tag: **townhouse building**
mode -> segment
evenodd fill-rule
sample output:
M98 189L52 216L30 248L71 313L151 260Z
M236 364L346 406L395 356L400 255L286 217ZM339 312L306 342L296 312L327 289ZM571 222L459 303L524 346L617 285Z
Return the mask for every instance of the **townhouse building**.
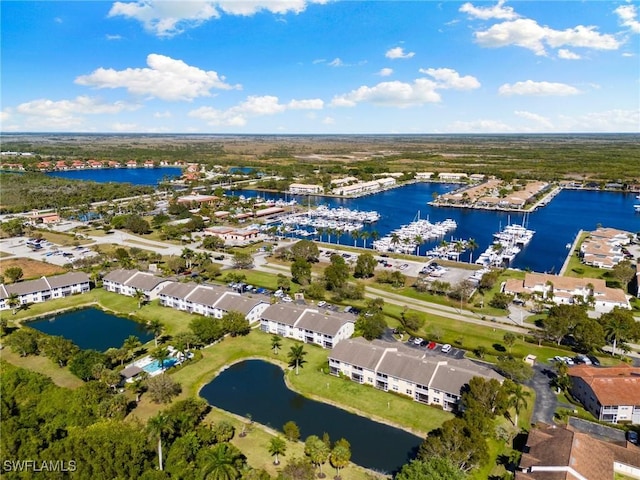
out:
M24 305L32 303L39 303L76 294L82 294L90 291L90 281L88 275L83 272L71 272L56 276L44 276L38 279L9 284L0 284L0 310L6 310L11 308L9 304L8 299L15 294L20 305Z
M369 385L384 391L389 391L409 397L418 402L440 406L447 411L456 410L460 401L463 389L473 377L479 377L503 381L503 377L493 370L466 359L455 359L420 349L416 349L403 345L391 344L377 340L370 342L362 338L356 338L339 342L329 355L329 369L331 374L348 378L357 383Z
M568 373L572 382L571 390L574 397L580 401L586 409L600 421L612 423L628 423L640 426L640 367L633 367L626 365L616 367L598 368L591 366L581 365L571 367Z
M351 337L354 332L355 317L351 314L329 311L322 312L316 309L290 304L274 304L265 309L260 318L260 327L263 332L274 334L287 338L291 338L306 343L316 344L328 349L334 348L338 343Z

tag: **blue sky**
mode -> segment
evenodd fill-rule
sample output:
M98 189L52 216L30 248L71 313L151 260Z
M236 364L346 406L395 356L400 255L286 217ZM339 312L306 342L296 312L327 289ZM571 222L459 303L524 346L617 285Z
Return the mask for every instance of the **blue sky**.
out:
M85 1L1 1L1 131L73 132L341 134L629 132L640 132L640 4L627 1L470 1L397 1L261 0L190 1L149 0L130 2Z

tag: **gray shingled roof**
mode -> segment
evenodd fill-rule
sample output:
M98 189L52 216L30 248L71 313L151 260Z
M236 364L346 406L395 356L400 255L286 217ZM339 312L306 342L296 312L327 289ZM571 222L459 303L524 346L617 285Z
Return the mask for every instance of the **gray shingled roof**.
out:
M331 315L328 315L317 312L309 311L305 311L296 326L299 328L305 329L324 334L335 336L347 321L345 317L341 315L332 313Z
M9 297L11 294L24 295L44 291L50 290L49 284L47 282L43 277L39 279L33 280L10 284L5 286L5 287Z
M150 291L163 282L168 280L163 278L152 274L143 272L137 272L125 282L126 285L143 291Z
M229 292L228 292L217 302L216 307L227 312L232 311L236 311L246 315L259 304L266 303L264 300L245 296L235 295Z
M118 269L108 273L104 278L104 280L116 283L123 284L123 285L134 275L139 272L136 270Z
M304 311L294 306L288 306L281 304L275 304L268 307L262 315L262 318L268 320L293 326L302 313Z
M193 291L197 284L193 283L181 283L173 282L162 288L158 295L165 295L170 297L184 299Z
M59 288L89 282L89 277L86 273L82 272L71 272L56 276L46 277L46 278L51 288Z
M430 384L438 363L432 360L422 359L412 356L408 356L398 352L387 350L378 368L379 372L401 379L426 386Z
M364 339L360 337L341 341L334 346L329 357L348 364L355 365L370 370L374 370L380 358L384 352L384 348L379 347L369 343Z
M209 287L201 286L197 286L192 292L189 296L188 300L194 303L200 304L212 307L216 304L224 292L220 289Z

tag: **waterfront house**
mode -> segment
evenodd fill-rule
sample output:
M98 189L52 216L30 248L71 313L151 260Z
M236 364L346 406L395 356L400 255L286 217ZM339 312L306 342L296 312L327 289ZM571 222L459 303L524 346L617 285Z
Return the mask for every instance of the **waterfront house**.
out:
M583 263L600 268L610 269L625 259L622 249L623 246L629 244L633 235L631 232L610 228L605 228L601 227L589 233L589 236L585 239L580 247L580 256Z
M507 294L514 295L517 299L520 294L536 295L543 299L551 301L557 304L573 304L577 301L587 304L591 303L597 312L609 312L615 307L630 309L629 301L623 290L606 287L606 281L601 279L568 277L537 273L526 273L524 279L508 279L503 285L502 291Z
M332 190L333 195L350 196L361 194L369 193L380 190L381 186L378 181L371 181L367 182L361 182L351 185L341 186Z
M320 185L306 184L297 183L293 183L289 185L289 193L294 194L312 195L317 194L321 194L324 192L324 188Z
M339 342L329 355L329 370L331 374L348 378L355 382L373 386L379 389L410 397L415 401L427 404L440 405L445 411L452 411L456 409L460 401L463 389L473 377L479 377L503 381L503 377L494 371L466 359L455 359L422 349L416 349L400 344L391 344L377 340L370 342L362 338L355 338Z
M231 227L219 226L205 228L203 232L205 236L216 236L222 239L228 245L245 245L258 240L260 235L259 229L240 229Z
M60 275L48 277L44 276L38 279L9 284L0 284L0 310L6 310L10 308L8 304L7 300L11 295L15 294L20 305L24 305L32 303L40 303L48 300L65 297L71 295L89 292L90 288L89 277L83 272L72 272Z
M200 208L204 204L212 205L218 200L218 196L209 195L194 194L190 195L182 196L177 199L177 203L187 206L189 208Z
M216 318L221 318L230 311L241 312L250 323L257 322L262 313L270 304L265 296L255 296L241 295L236 292L231 292L220 286L210 285L200 285L193 283L183 283L171 282L162 289L159 294L160 303L165 306L188 312Z
M303 306L283 304L274 304L265 309L260 318L260 329L267 333L275 334L307 343L315 344L329 349L333 348L340 342L351 337L354 331L354 323L355 319L353 315L340 312L321 311Z
M438 172L438 179L443 182L464 183L468 178L468 174L464 173Z
M331 185L338 187L358 182L358 178L351 176L347 176L349 177L345 177L331 180Z
M603 368L584 365L570 367L568 373L572 382L571 391L573 396L582 403L584 407L600 421L612 423L628 423L640 426L640 368L626 365Z
M618 478L617 474L624 475L624 478L640 478L640 448L628 443L618 444L598 439L588 434L577 431L571 426L566 427L539 423L528 432L527 441L514 480L597 480Z
M417 181L421 181L430 180L434 177L434 172L416 172L415 174L415 178Z
M103 288L108 291L128 296L134 296L138 290L142 291L149 300L157 299L160 290L171 281L168 279L159 277L150 273L136 270L118 269L107 274L103 279Z

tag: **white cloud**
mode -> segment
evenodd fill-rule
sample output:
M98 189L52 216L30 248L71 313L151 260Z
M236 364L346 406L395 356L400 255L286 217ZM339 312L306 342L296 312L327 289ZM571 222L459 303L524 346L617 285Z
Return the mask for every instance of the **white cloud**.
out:
M327 125L331 125L335 124L335 119L332 117L326 116L322 121L323 124Z
M169 110L162 112L156 112L153 114L154 118L171 118L172 116L172 114Z
M126 123L116 122L111 125L112 130L118 132L126 132L139 131L139 128L137 124L133 123Z
M324 102L320 99L309 99L305 100L292 100L287 104L287 108L294 110L298 110L302 109L307 110L321 110L324 106Z
M278 97L266 95L267 96L250 96L243 102L226 110L221 110L210 107L201 107L188 113L190 117L201 119L214 126L243 126L247 124L249 118L253 117L273 115L281 113L287 110L317 110L323 108L323 101L318 99L298 100L292 100L287 104L280 103Z
M227 89L240 88L226 83L224 78L214 71L205 71L189 65L182 61L158 54L151 54L146 57L149 68L129 68L119 71L112 69L99 68L90 74L77 77L75 83L86 86L92 86L98 88L126 88L131 94L148 96L170 101L184 100L189 101L199 97L209 97L211 89Z
M519 15L515 13L512 7L504 7L505 0L500 0L496 5L489 7L482 8L473 6L471 3L466 3L462 5L459 10L460 12L465 13L472 17L484 20L492 19L511 20L519 17Z
M553 124L548 118L541 115L526 111L515 111L514 114L519 117L532 121L541 126L547 129L553 129Z
M389 76L393 74L393 69L389 68L382 68L378 73L377 71L377 75L385 77Z
M330 66L335 67L340 67L345 66L344 62L339 58L336 58L327 64Z
M581 59L581 56L569 50L565 49L559 49L558 52L558 57L562 59L572 60L576 60Z
M70 128L84 127L86 123L82 115L116 114L126 111L132 111L137 109L141 106L124 102L106 103L96 98L85 96L79 96L74 99L54 101L47 99L39 99L23 103L11 110L12 117L19 117L22 121L21 129L36 128L54 128L63 130Z
M326 3L326 0L220 0L216 1L194 0L185 1L167 0L142 0L135 2L115 2L108 13L109 17L121 16L139 21L147 31L160 37L171 37L182 33L186 30L197 27L210 20L219 18L222 14L248 16L264 11L276 14L299 13L306 9L308 3Z
M461 77L457 71L447 68L440 68L438 69L430 68L428 69L420 69L419 72L426 74L434 78L438 83L437 88L447 89L466 90L475 89L480 87L480 82L474 77L469 75Z
M507 96L515 95L538 96L562 96L575 95L581 93L578 89L569 85L561 83L545 82L546 81L538 82L530 80L522 82L517 82L513 84L503 84L498 91L500 95Z
M107 34L106 33L105 38L110 41L118 40L122 40L123 37L121 35L115 34Z
M404 49L401 47L392 48L385 53L385 57L391 59L408 59L414 57L415 53L413 52L404 52Z
M430 80L424 78L420 78L411 83L407 83L398 81L382 82L372 87L366 86L362 86L346 94L335 96L331 103L332 106L341 107L352 107L362 102L366 102L378 105L401 107L409 107L419 105L426 103L434 103L440 101L440 95L436 92L437 84Z
M512 133L518 131L513 126L500 121L487 119L480 119L482 120L468 121L461 121L455 122L443 130L444 132L455 133Z
M611 34L601 34L596 31L596 27L579 25L565 30L557 30L544 26L539 25L534 19L518 19L513 21L509 21L496 24L484 31L475 32L475 37L478 44L484 47L495 48L516 45L531 50L537 55L547 55L546 46L557 48L565 46L607 50L614 50L620 47L620 42Z
M630 110L615 109L601 112L594 112L575 117L561 116L560 118L563 123L561 127L564 131L585 132L638 132L638 125L640 125L640 110Z
M637 13L635 5L625 5L617 7L614 11L619 17L622 25L628 27L632 32L636 33L640 33L640 21L637 20Z

